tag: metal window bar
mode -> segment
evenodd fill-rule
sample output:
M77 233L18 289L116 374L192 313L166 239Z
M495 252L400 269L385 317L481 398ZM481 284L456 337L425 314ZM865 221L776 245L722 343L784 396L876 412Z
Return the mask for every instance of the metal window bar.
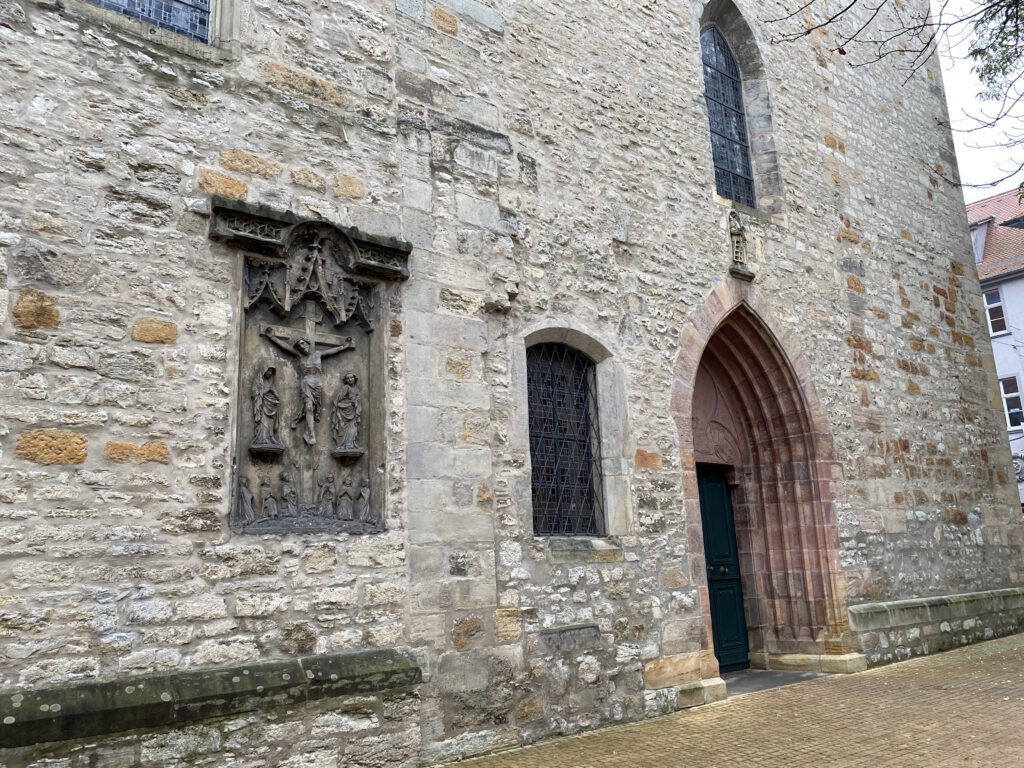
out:
M176 33L191 39L204 43L209 43L210 0L88 0L92 4Z
M597 409L595 364L585 356L566 345L545 342L527 349L527 384L529 408L529 429L532 471L533 524L535 535L582 536L603 535L602 474L599 459L600 436Z
M713 159L717 190L720 195L751 207L755 206L754 187L747 130L739 69L726 41L717 28L709 27L701 33L701 43L706 99L709 116Z

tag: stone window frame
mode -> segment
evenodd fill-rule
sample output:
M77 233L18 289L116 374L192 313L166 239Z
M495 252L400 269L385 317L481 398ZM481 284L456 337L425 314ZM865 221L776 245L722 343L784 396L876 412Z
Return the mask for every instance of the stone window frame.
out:
M625 374L622 364L595 335L574 321L568 321L562 324L547 323L531 328L514 339L510 357L514 403L510 444L515 447L525 446L524 469L528 490L521 495L519 512L525 528L535 540L551 543L571 539L587 547L601 549L609 542L632 533L633 517L629 476L630 466L627 442L629 433L625 404ZM529 407L527 395L527 348L539 343L561 343L586 355L595 365L597 407L600 437L599 458L602 476L603 507L604 517L600 535L567 537L533 534L532 487L528 487L533 471L529 448Z
M128 33L150 44L155 44L198 59L216 62L229 61L238 58L240 51L241 9L243 0L211 0L209 25L210 39L205 44L177 33L115 11L99 7L86 0L63 0L64 13L105 24L116 30Z
M710 26L716 27L728 44L740 71L744 109L754 181L754 197L756 209L713 192L714 200L721 205L753 215L785 213L784 192L778 153L775 143L775 132L768 71L761 53L761 48L751 27L732 0L708 0L697 4L696 52L701 73L703 69L702 49L700 43L701 33ZM705 113L705 126L711 126L705 100L701 98L701 106ZM712 161L710 189L716 190ZM708 128L708 151L710 160L710 129Z
M987 290L983 290L983 298L990 337L994 338L1010 334L1010 331L1005 312L1005 307L1000 288L996 287ZM995 323L1001 323L1003 327L996 331ZM994 310L998 310L998 316L993 318ZM990 301L991 295L994 295L995 299Z
M1024 408L1022 408L1022 396L1017 376L1001 377L999 381L1000 392L1003 402L1005 416L1008 430L1017 431L1024 429ZM1014 424L1014 418L1013 413L1018 421ZM1007 389L1008 385L1012 387L1011 391ZM1011 405L1014 400L1015 404Z

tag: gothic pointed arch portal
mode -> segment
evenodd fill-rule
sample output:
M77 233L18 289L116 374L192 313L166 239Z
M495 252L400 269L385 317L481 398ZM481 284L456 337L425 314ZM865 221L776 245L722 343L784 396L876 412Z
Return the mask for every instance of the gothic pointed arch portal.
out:
M762 307L755 286L730 280L719 285L685 328L674 378L673 412L680 438L687 505L691 574L695 584L710 585L704 555L705 534L698 491L698 472L703 485L709 471L728 480L735 522L735 541L747 634L753 666L792 665L803 658L806 668L842 671L837 655L849 658L845 579L838 565L838 542L833 490L837 467L824 411L816 396L802 356L786 354L797 347L772 333L767 307ZM707 588L700 591L704 619L703 648L714 651L713 617Z

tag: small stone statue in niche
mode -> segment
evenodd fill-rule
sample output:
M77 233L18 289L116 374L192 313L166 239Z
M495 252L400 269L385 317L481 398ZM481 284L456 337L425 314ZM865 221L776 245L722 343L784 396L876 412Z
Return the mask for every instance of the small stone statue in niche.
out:
M335 476L330 472L323 480L319 481L320 491L318 513L321 517L332 517L334 513L335 498L336 494Z
M337 498L336 515L339 520L349 521L353 519L354 499L351 477L346 477L342 482L342 486Z
M368 477L361 480L359 493L355 503L355 513L358 520L365 523L372 523L374 522L370 508L370 483Z
M254 425L254 436L249 448L250 452L256 455L273 456L283 453L284 447L277 437L280 407L280 399L274 387L276 368L268 364L262 366L258 373L253 379L251 389Z
M260 485L261 505L261 517L264 519L278 519L279 513L277 499L274 494L272 488L269 478L264 477L261 481Z
M331 434L337 446L331 451L334 456L356 458L363 454L358 445L358 434L362 413L361 394L358 387L358 378L353 372L347 372L343 379L343 387L334 399L331 417Z
M300 336L290 342L277 337L275 328L267 326L262 329L263 335L280 349L289 355L297 358L301 379L300 383L302 408L291 424L292 430L304 422L303 440L310 446L316 445L315 424L321 421L323 403L322 358L350 349L354 346L351 337L339 345L322 349L316 347L315 343L305 336Z
M282 483L281 490L281 495L284 506L284 516L291 518L298 517L299 513L297 490L288 472L281 472L280 477Z
M237 505L237 515L238 523L243 527L255 522L255 510L254 512L255 499L250 487L248 478L244 476L240 476L238 480Z

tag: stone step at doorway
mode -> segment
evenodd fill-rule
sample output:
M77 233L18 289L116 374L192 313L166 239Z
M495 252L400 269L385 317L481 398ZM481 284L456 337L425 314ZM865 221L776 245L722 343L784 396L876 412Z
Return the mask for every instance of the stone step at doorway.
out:
M821 677L831 676L830 673L799 671L767 670L750 668L744 670L723 674L722 678L726 682L727 698L731 698L757 692L769 690L804 682Z

